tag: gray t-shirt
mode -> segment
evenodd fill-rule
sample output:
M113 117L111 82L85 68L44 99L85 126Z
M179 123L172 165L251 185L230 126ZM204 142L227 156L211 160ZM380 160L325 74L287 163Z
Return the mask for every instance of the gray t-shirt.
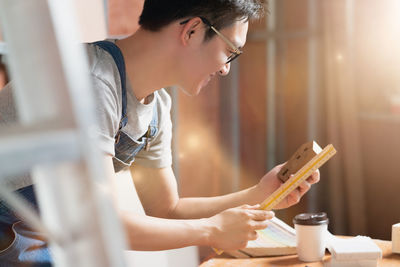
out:
M123 131L132 138L136 140L145 134L153 117L154 105L157 105L158 117L158 132L151 141L149 151L143 150L138 153L135 158L136 163L147 167L160 168L171 166L172 162L171 148L172 126L170 115L171 103L171 99L168 93L163 89L158 90L148 97L148 104L142 104L136 99L129 81L127 81L127 112L128 122ZM107 154L114 156L114 138L118 131L122 110L122 95L121 84L117 67L111 55L94 45L88 44L87 49L90 70L94 87L94 92L97 102L96 110L98 115L100 134L100 145L102 150ZM0 128L19 121L14 104L12 90L12 83L8 83L0 92ZM23 177L13 177L5 180L7 185L15 190L28 185L32 183L28 176Z
M149 151L142 150L136 156L135 163L149 167L160 168L172 165L171 146L171 141L172 127L170 115L171 103L171 99L168 93L163 89L158 90L148 97L148 104L142 104L136 98L128 79L127 84L127 112L128 122L123 131L136 141L146 133L153 116L154 105L157 105L158 115L158 132L151 142ZM99 122L102 149L109 154L114 155L114 138L117 133L122 111L122 95L121 84L117 67L111 55L95 45L88 45L88 50L90 68L92 75L98 103L97 112L99 114L100 124Z

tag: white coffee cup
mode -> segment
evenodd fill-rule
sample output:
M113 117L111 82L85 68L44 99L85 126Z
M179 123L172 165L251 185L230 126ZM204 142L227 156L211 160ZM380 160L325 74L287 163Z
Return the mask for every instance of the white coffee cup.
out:
M294 226L295 224L296 235L297 253L300 260L305 262L309 262L318 261L322 260L325 254L326 245L327 237L327 233L328 219L326 213L321 212L319 213L304 213L296 215L293 220Z

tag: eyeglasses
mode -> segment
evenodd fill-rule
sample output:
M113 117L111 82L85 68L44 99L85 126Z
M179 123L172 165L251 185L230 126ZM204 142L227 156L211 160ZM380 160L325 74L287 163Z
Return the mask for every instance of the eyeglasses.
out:
M200 18L204 24L211 28L225 43L233 50L232 54L229 56L226 62L226 64L230 63L243 53L243 51L237 47L226 37L211 24L208 20L203 17L200 17ZM182 25L187 23L190 19L185 20L180 23Z

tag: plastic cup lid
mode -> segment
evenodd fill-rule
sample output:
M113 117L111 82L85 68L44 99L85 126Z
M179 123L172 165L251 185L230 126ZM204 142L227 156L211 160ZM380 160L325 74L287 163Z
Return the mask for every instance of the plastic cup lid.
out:
M304 213L296 215L293 221L294 224L303 225L315 225L328 224L329 220L327 217L327 214L324 212L321 212L317 213Z

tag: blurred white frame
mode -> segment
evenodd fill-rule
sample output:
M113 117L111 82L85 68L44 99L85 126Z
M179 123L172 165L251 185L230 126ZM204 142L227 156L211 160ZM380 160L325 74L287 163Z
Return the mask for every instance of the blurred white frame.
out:
M199 256L197 247L188 247L184 248L162 251L153 251L149 252L145 251L125 251L126 262L128 266L164 267L177 267L181 266L188 267L199 267ZM116 188L118 193L117 196L117 202L119 209L139 213L144 214L144 210L141 204L131 177L129 170L122 171L117 174L117 179Z

